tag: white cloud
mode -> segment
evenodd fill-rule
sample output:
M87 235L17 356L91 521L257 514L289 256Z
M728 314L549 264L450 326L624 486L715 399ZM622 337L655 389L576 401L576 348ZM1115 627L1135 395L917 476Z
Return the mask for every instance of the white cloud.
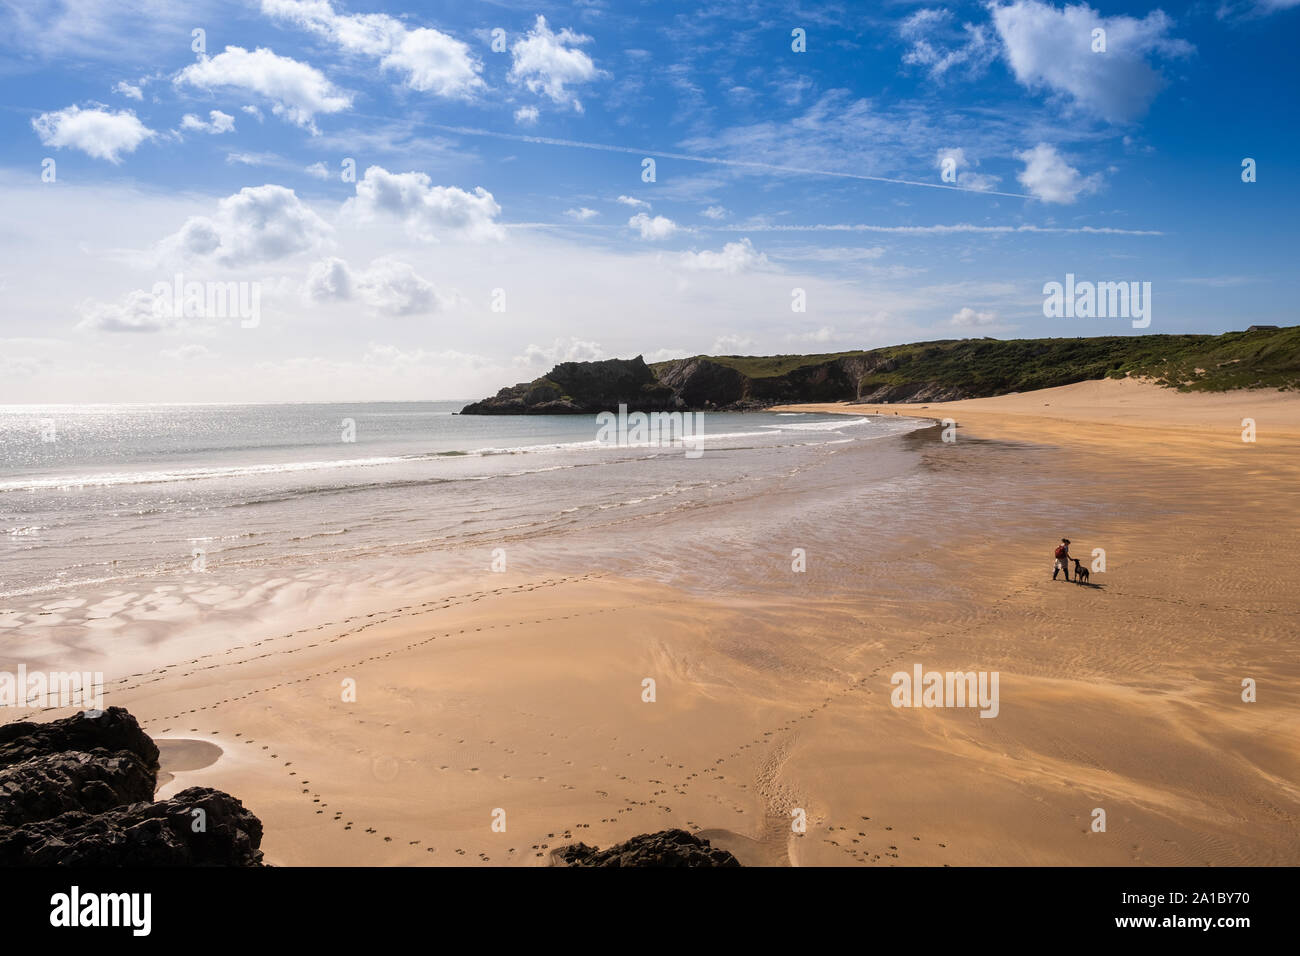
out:
M522 355L515 357L513 364L527 366L553 366L562 362L596 361L607 357L599 343L571 337L567 339L556 338L550 348L532 344L528 345Z
M1174 23L1162 10L1154 10L1141 20L1126 16L1105 17L1084 3L1057 8L1037 0L1018 0L1005 6L991 6L992 20L1004 46L1004 55L1019 83L1030 89L1045 88L1064 97L1074 106L1114 123L1141 117L1164 84L1164 78L1146 62L1151 54L1173 59L1189 55L1195 50L1188 42L1167 36ZM1105 30L1106 52L1092 52L1093 29Z
M814 89L815 85L810 77L795 72L786 67L781 67L768 82L768 86L776 91L782 102L788 106L797 106L802 103L805 95Z
M628 219L628 226L639 230L642 239L657 240L664 239L677 232L677 225L671 220L662 216L651 217L645 213L639 213Z
M330 174L328 169L323 161L319 161L304 168L304 172L313 177L322 180L328 179Z
M1001 177L992 174L976 173L968 171L964 171L958 174L958 185L965 188L983 191L992 190L1001 183Z
M153 333L172 327L176 321L156 307L156 297L151 293L140 289L129 293L116 303L106 303L88 300L80 305L81 320L76 328L96 331Z
M480 240L503 238L504 231L496 221L501 209L489 191L477 186L472 194L455 187L433 186L427 174L416 172L394 174L379 166L370 166L356 185L356 195L345 203L345 212L367 221L382 212L402 220L410 234L424 241L436 241L444 235Z
M414 90L452 99L469 99L483 84L477 72L482 68L465 43L434 29L422 28L405 34L396 48L381 60L381 67L406 73L406 85Z
M951 17L951 13L947 9L940 8L936 9L922 9L915 12L906 18L900 23L899 32L903 38L908 39L924 35L937 25L948 21Z
M19 356L8 354L0 354L0 380L11 382L21 378L31 378L40 374L44 367L50 365L49 360L31 356Z
M332 257L313 264L309 270L303 286L303 293L306 298L313 301L346 301L351 299L353 294L353 277L347 264L343 259Z
M189 49L191 28L213 11L213 3L177 3L170 0L125 0L113 3L103 3L96 0L57 0L53 2L0 2L0 27L6 41L8 64L18 63L12 52L21 50L22 61L44 61L67 68L85 63L95 64L85 75L91 80L97 72L119 71L123 63L139 58L142 50L159 51L170 48Z
M378 56L390 52L407 31L401 22L384 14L368 14L352 15L336 13L328 0L262 0L262 12L268 16L293 23L329 40L348 52Z
M772 253L775 258L792 261L808 261L828 263L859 263L880 258L886 251L883 246L865 247L837 247L817 245L809 245Z
M514 116L515 122L521 125L535 125L539 118L539 110L533 106L524 106L515 111Z
M1101 184L1100 173L1084 177L1064 160L1052 145L1040 143L1032 149L1016 153L1016 158L1025 163L1025 168L1016 178L1034 197L1046 202L1068 204L1074 203L1079 196L1097 191Z
M367 269L354 274L343 259L331 258L314 264L308 273L303 289L304 294L313 301L359 301L372 313L394 316L403 316L435 312L451 303L443 298L433 284L417 274L410 264L386 256L371 262Z
M143 99L142 85L133 85L124 81L120 81L113 86L113 91L119 94L138 101Z
M724 219L729 215L728 210L721 206L715 205L706 208L701 214L707 218L717 221Z
M199 132L210 134L218 134L235 131L234 117L219 110L210 110L208 122L203 120L195 114L184 114L180 125L183 130Z
M262 11L269 16L290 22L327 39L346 52L379 58L380 68L400 72L407 88L451 99L470 99L483 85L480 75L482 65L465 43L436 29L426 28L409 29L400 21L385 14L343 14L335 12L329 0L262 0Z
M348 109L352 103L351 95L338 89L319 71L305 63L278 55L269 49L259 48L251 52L240 47L229 46L224 52L191 65L180 71L174 80L176 84L188 84L205 91L228 89L252 92L262 95L272 102L272 112L314 133L318 132L314 120L316 114L332 114Z
M961 72L968 76L975 76L982 72L997 55L997 46L990 31L986 27L965 23L959 30L951 25L951 13L945 9L921 9L903 20L899 28L900 37L912 44L902 58L905 65L924 67L932 80L941 81L951 72Z
M726 335L716 338L710 350L710 354L717 355L738 354L743 350L752 349L755 344L753 339L738 335Z
M256 187L245 187L238 193L220 200L216 214L211 217L197 216L189 218L178 232L159 243L159 257L166 261L213 263L227 267L236 267L276 260L318 248L332 233L331 227L297 197L293 190L279 185L268 184Z
M564 214L569 217L578 221L587 221L597 216L598 212L586 207L566 209Z
M396 346L370 343L363 357L363 362L372 366L380 366L395 370L425 367L435 362L448 364L454 367L465 368L477 368L491 365L490 360L480 355L452 350L431 351L420 349L405 351Z
M991 311L977 311L969 307L964 307L952 316L951 321L953 325L964 327L984 326L991 325L997 322L998 317L996 313Z
M935 166L941 173L950 159L956 176L955 185L970 189L989 190L999 184L1001 180L999 176L972 172L968 167L980 165L978 160L967 157L963 148L942 148L936 151Z
M840 335L836 330L829 326L824 326L816 330L809 332L798 334L793 334L786 336L789 340L794 341L805 342L817 344L825 344L834 340Z
M273 153L264 153L231 151L226 154L226 162L230 164L238 164L252 166L298 170L298 164Z
M272 381L283 387L284 393L299 401L329 401L329 396L365 394L381 400L399 396L428 396L431 382L444 395L464 398L479 395L498 385L508 370L480 354L458 350L431 350L370 342L358 358L353 351L345 358L311 355L258 362L249 369L249 379L257 381Z
M441 297L433 284L417 274L410 264L389 258L381 258L371 262L369 268L356 277L357 296L373 311L392 316L403 316L429 313L439 310L449 303Z
M721 251L715 252L706 250L696 253L683 253L682 263L688 268L709 271L718 271L730 274L766 268L770 266L767 256L756 251L748 238L743 238L739 241L725 244Z
M946 161L951 161L955 169L959 169L964 166L968 165L964 149L960 148L941 148L936 152L935 163L935 168L942 169Z
M0 379L0 401L230 401L276 401L440 397L473 399L545 371L510 366L528 342L549 348L556 337L597 343L610 355L630 356L669 345L694 354L708 351L716 336L735 334L754 340L752 348L732 344L720 350L764 353L833 350L936 338L1000 333L1001 325L962 331L948 322L960 305L1010 315L1025 311L1023 281L961 283L964 274L990 279L1003 273L934 251L992 235L1030 244L1056 234L984 225L947 231L869 235L859 231L816 234L737 231L689 235L686 225L719 226L697 216L704 203L695 202L677 234L662 243L645 242L624 224L638 210L605 203L591 223L570 229L508 229L507 240L491 246L447 240L431 251L406 235L401 220L385 215L369 227L349 229L337 222L338 200L300 198L335 228L321 250L229 274L202 261L174 269L134 260L124 251L148 247L195 215L215 216L221 194L199 201L192 191L160 193L126 183L108 190L57 189L17 182L6 195L6 209L17 222L39 222L56 246L103 251L79 257L76 269L40 253L41 245L10 235L0 273L12 317L10 334L37 335L64 316L65 343L51 352L53 366L17 384ZM149 335L71 334L78 302L90 298L116 303L121 293L172 277L177 271L187 280L260 279L263 333L237 335L238 322L181 324ZM344 258L353 277L382 255L406 262L446 294L455 284L468 298L443 331L453 337L435 344L427 335L442 313L370 319L354 287L349 301L305 303L299 290L310 265L329 256ZM492 357L492 369L429 362L405 378L384 378L388 366L363 366L361 357L377 323L401 338L379 337L404 352L450 348ZM679 264L682 249L717 251L746 235L775 267L736 275L721 271L688 271ZM822 244L886 248L881 258L835 269L789 258L791 253ZM250 170L241 184L297 186L313 154L338 173L323 149L291 160L293 171ZM877 278L863 267L894 261L928 263L938 288L912 279ZM771 305L787 301L795 286L806 288L814 320L794 327ZM221 356L177 365L163 362L157 352L199 341ZM839 331L832 344L793 346L784 337L791 332L815 334L823 326ZM602 221L631 242L587 241L590 225ZM510 311L493 314L488 290L506 286ZM935 139L923 159L932 161L934 145L974 145L956 136ZM291 356L316 356L323 364L287 365ZM552 219L573 222L560 214L573 201L553 208ZM11 355L43 355L33 349L13 347ZM1107 244L1099 233L1079 248ZM475 181L440 180L470 189ZM1009 183L1022 165L1012 160Z
M650 209L650 203L625 195L619 195L616 200L618 203L635 208L639 208Z
M260 109L254 105L245 105L240 107L241 111L255 118L259 123L263 122L263 115Z
M129 110L114 112L98 108L82 109L75 105L56 112L42 114L31 121L43 145L78 149L92 156L118 165L122 153L131 153L145 140L156 136L155 132L149 129Z
M570 105L578 112L582 112L582 104L568 87L592 81L601 74L585 51L573 48L591 41L590 37L578 34L565 27L557 34L550 30L544 17L538 14L533 28L524 37L513 44L511 50L513 61L508 77L511 82L524 85L533 93L542 93L559 105Z
M686 350L673 348L662 348L643 355L644 361L648 364L653 364L660 362L689 357L692 353L687 352Z

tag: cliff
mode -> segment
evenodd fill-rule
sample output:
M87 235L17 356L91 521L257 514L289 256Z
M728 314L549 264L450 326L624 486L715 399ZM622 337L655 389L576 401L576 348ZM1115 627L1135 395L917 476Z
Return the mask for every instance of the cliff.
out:
M1239 388L1300 388L1300 326L1209 335L1148 335L1012 340L978 339L944 340L860 351L818 355L738 356L697 356L647 365L641 357L559 365L537 380L502 389L496 396L466 406L461 414L589 414L628 405L630 410L747 410L789 403L842 401L872 403L949 401L1046 388L1106 377L1140 376L1176 389L1220 391Z

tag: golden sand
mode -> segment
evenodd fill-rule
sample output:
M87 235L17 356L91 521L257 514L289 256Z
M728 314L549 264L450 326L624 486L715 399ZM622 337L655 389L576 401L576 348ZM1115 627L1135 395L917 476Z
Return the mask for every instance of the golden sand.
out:
M924 519L852 556L861 570L861 591L805 592L686 594L655 583L593 573L539 577L488 574L329 604L310 600L249 617L238 633L169 642L156 628L113 635L124 658L148 661L111 688L107 703L128 706L157 740L208 741L222 753L205 767L195 743L176 745L168 792L196 783L230 790L264 821L267 862L288 865L545 865L552 847L578 840L601 846L674 825L701 832L750 863L816 865L1300 864L1300 599L1289 554L1295 538L1300 467L1300 400L1281 394L1182 395L1134 382L1105 381L1001 398L925 406L801 406L826 411L897 413L956 419L955 443L928 432L920 451L938 490L915 501ZM920 664L927 670L998 671L1001 703L993 720L972 709L891 707L891 674ZM1103 547L1107 567L1086 586L1050 580L1050 550L1063 533L1082 559ZM871 531L854 512L843 514L842 546L850 553ZM1242 418L1256 419L1256 442L1242 442ZM1242 701L1244 679L1256 682L1257 701ZM1095 809L1105 810L1106 832L1093 832ZM1062 528L1056 503L1076 517Z

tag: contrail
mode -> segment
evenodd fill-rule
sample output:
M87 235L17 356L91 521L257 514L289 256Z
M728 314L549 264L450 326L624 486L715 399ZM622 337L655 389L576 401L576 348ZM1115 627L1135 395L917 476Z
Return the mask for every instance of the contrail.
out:
M909 226L889 226L866 224L815 224L811 225L781 224L755 224L751 225L733 224L715 226L703 225L696 227L704 231L759 232L870 232L904 234L931 234L980 233L997 234L1020 233L1121 235L1132 236L1165 236L1164 232L1157 230L1126 229L1113 227L1049 227L1025 224L984 226L960 223L951 225Z
M703 156L546 137L506 133L469 127L452 126L430 123L430 128L462 135L483 136L525 143L568 147L662 158L716 165L807 175L814 175L883 183L923 187L1021 199L1033 199L1034 197L1024 194L975 189L961 186L874 176L869 175Z
M985 226L961 223L920 226L891 226L868 224L823 224L801 225L793 224L740 223L717 225L699 224L688 228L693 232L761 233L766 232L860 232L910 235L979 234L1013 234L1018 233L1075 235L1165 236L1164 231L1099 227L1048 227L1033 225L1007 225ZM502 223L508 229L541 229L561 227L579 229L610 230L627 228L619 223L562 222L525 222Z

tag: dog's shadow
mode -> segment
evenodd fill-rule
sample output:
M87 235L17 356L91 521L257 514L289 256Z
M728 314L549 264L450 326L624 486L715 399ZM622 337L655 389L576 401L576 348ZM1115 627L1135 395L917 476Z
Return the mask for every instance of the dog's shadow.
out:
M1077 585L1092 589L1104 589L1104 585L1097 583L1093 583L1089 581L1080 581L1072 579L1070 583L1074 583Z

